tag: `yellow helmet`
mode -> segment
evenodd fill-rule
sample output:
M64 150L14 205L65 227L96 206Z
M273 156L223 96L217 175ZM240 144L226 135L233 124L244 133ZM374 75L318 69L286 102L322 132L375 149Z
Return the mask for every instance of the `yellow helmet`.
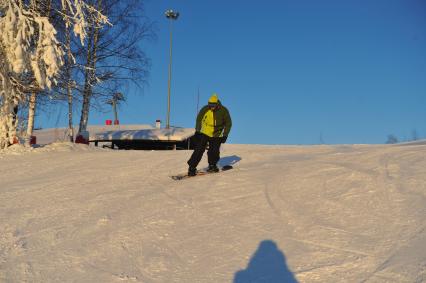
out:
M214 94L209 98L208 103L210 103L214 104L218 103L218 97L216 93L212 93Z

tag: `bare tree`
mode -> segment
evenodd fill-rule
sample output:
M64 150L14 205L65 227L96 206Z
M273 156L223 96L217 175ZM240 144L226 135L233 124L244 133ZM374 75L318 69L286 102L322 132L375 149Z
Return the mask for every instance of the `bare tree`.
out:
M395 144L399 142L397 137L395 135L391 134L389 134L387 139L386 144Z
M88 43L85 49L85 53L79 51L79 58L81 61L84 53L84 68L81 73L83 78L82 95L82 105L79 128L79 133L86 130L88 122L89 112L92 104L92 100L99 101L103 104L110 100L123 88L132 83L141 89L146 82L150 63L142 48L142 41L149 39L154 37L153 26L149 20L143 17L144 11L142 1L134 0L125 1L113 0L96 0L97 8L108 17L112 25L99 28L96 21L91 21L88 34L89 38Z
M88 40L86 57L85 76L82 109L79 128L79 134L84 131L86 131L88 120L90 104L90 100L92 96L92 88L96 82L95 74L97 57L98 44L100 27L98 21L92 17L89 18L89 25ZM98 9L101 9L102 4L102 0L97 0L96 3Z
M71 41L71 36L69 14L69 7L64 7L62 12L66 15L64 23L65 46L64 46L66 54L64 70L64 80L65 84L64 86L66 90L66 94L68 105L68 133L69 141L72 142L74 141L73 115L73 94L72 87L73 89L72 71L75 61L73 54L72 56Z
M419 138L418 134L416 129L414 129L413 131L412 129L411 137L412 135L411 140L413 141L417 141Z

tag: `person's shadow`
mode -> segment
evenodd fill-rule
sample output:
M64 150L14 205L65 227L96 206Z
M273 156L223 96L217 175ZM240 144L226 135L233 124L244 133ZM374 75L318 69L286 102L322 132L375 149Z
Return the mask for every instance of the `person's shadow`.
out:
M257 250L251 259L246 269L238 271L235 275L234 279L234 283L298 283L292 272L287 268L285 257L282 251L279 250L275 242L270 240L266 240L261 242Z

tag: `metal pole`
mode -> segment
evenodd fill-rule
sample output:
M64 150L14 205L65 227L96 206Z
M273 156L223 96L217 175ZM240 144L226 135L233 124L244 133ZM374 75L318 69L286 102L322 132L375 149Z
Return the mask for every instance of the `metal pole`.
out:
M114 122L115 125L116 121L118 121L118 117L117 108L116 110L117 104L116 99L113 99L112 104L113 109L114 113L114 119L115 117Z
M196 117L197 117L199 111L199 107L200 93L200 88L198 87L197 102Z
M169 66L168 83L168 98L167 115L166 128L169 129L170 127L170 105L171 87L171 79L172 73L171 75L172 69L172 20L174 19L170 18L170 26L170 58Z

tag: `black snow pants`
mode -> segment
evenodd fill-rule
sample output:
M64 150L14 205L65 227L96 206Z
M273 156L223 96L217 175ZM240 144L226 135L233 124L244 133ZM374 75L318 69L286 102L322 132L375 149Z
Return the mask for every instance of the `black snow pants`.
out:
M209 145L207 154L208 156L208 165L216 165L220 158L220 146L222 141L222 137L210 137L201 133L197 137L197 141L194 150L191 157L187 162L190 167L196 168L201 160L206 148L207 144Z

